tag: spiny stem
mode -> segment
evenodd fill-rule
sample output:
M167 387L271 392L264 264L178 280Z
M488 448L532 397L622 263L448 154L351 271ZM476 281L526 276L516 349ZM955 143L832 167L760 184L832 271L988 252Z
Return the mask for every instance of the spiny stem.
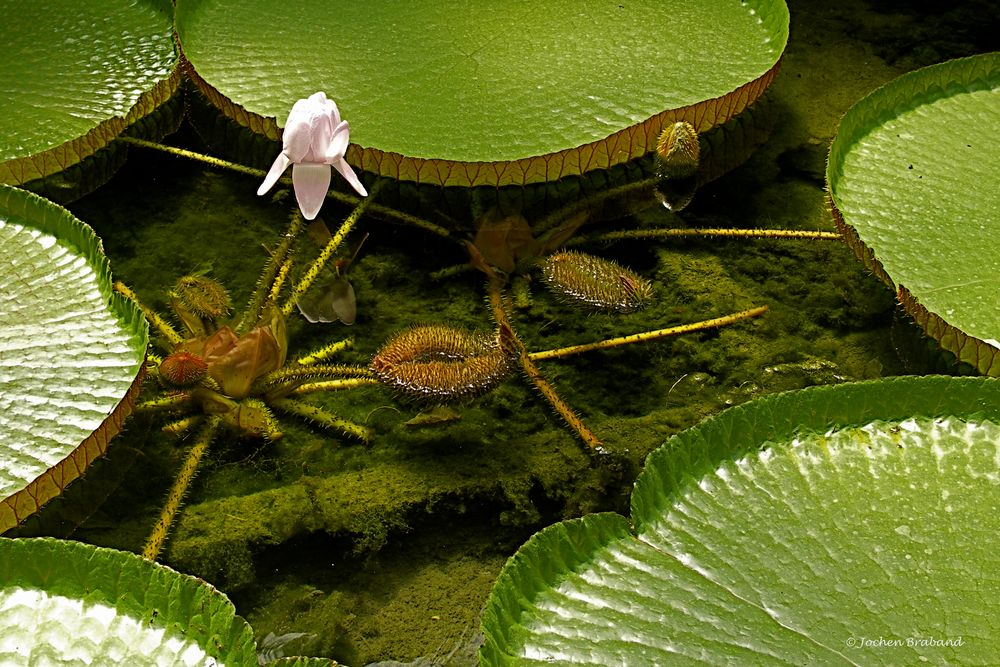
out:
M287 396L294 396L323 391L334 391L352 389L368 385L376 385L380 382L377 378L371 377L361 377L357 378L330 380L307 383L298 386L289 392Z
M321 348L298 359L296 363L303 366L315 364L325 360L341 351L353 348L354 342L353 338L346 339L328 344Z
M745 238L790 239L823 240L838 240L843 237L838 233L818 231L767 229L724 229L714 228L696 229L663 228L657 229L626 230L611 232L595 237L573 239L566 244L572 245L586 241L614 241L626 239L637 239L683 237L712 237Z
M263 170L257 169L192 151L128 136L119 136L117 140L140 147L156 150L177 156L198 161L214 167L221 168L262 179L267 173ZM418 227L442 237L452 239L451 233L447 229L415 215L403 212L381 204L371 204L370 211L376 215L395 219L401 222ZM363 199L352 194L331 190L326 196L345 204L356 205ZM286 186L291 182L287 176L280 179Z
M699 322L656 330L643 332L596 342L537 352L528 353L528 357L533 361L545 360L566 357L594 350L611 348L631 344L645 342L676 335L715 328L762 315L768 310L768 306L761 306L728 315Z
M169 342L171 346L175 346L181 343L183 339L172 326L157 313L153 310L142 303L131 289L129 288L120 281L115 281L113 287L115 291L132 300L136 303L152 326Z
M594 450L600 446L601 442L597 437L583 422L566 402L561 399L553 387L542 375L540 371L533 363L527 354L521 354L520 361L523 369L536 388L549 402L590 449Z
M179 437L201 422L204 417L201 415L192 415L168 423L161 427L162 432L175 437Z
M285 398L279 398L268 402L272 407L300 417L313 422L319 425L357 438L367 443L374 438L373 430L368 427L336 416L318 407L295 399Z
M288 229L272 252L242 317L236 327L235 332L238 336L242 336L255 326L260 317L266 299L271 292L281 273L292 246L303 225L304 219L296 206Z
M202 458L215 435L220 423L220 417L211 415L200 430L192 447L187 456L169 493L165 504L149 538L142 551L142 557L148 560L155 560L159 554L167 537L183 498L194 476Z
M523 370L535 387L591 450L595 450L601 445L601 441L583 422L566 402L562 400L552 385L546 380L532 360L523 343L510 325L503 302L503 296L500 288L501 280L497 274L491 273L489 284L489 300L492 312L501 330L507 332L503 339L514 346Z
M287 257L282 264L275 278L268 295L268 300L272 302L276 303L279 297L285 281L289 275L292 267L292 259Z
M354 209L306 271L301 280L294 287L290 296L281 309L282 313L287 317L291 314L299 298L309 289L324 267L326 263L338 248L348 234L354 227L359 219L376 195L379 188L384 181L379 181L372 190L368 197L362 200Z
M167 395L141 402L135 405L135 412L144 412L166 410L175 410L183 407L187 407L192 401L192 395L190 391L167 394Z
M356 377L365 378L374 377L371 370L363 366L340 365L330 365L316 364L314 365L289 365L265 375L254 386L256 391L264 392L271 388L291 381L322 378L352 378Z
M230 170L241 174L264 178L267 172L256 169L192 151L165 145L134 137L124 135L117 137L119 141L144 148L157 150L169 154L202 162L211 166Z

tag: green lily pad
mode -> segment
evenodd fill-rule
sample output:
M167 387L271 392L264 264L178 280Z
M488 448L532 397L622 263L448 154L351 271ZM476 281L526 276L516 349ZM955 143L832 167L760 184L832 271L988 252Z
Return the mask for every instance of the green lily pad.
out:
M726 122L757 99L773 79L788 36L788 11L781 0L728 1L644 0L629 3L529 2L504 3L502 11L476 11L459 0L366 4L320 0L298 0L278 6L266 0L179 0L175 29L201 91L231 118L272 139L280 138L279 126L295 101L322 89L338 103L343 117L351 122L352 144L346 159L365 170L398 179L449 185L519 185L552 180L626 162L652 150L663 127L677 120L689 120L700 133Z
M62 208L26 191L0 184L0 412L0 533L12 528L57 495L105 451L110 439L119 431L139 391L147 342L146 320L133 303L113 293L109 265L95 232Z
M229 599L206 583L130 553L50 538L12 539L0 538L0 663L19 664L222 665L257 666L253 635L247 623L237 615Z
M1000 54L994 53L951 61L909 73L887 84L856 104L846 113L831 148L827 176L835 220L859 258L898 292L900 300L928 334L948 350L986 375L1000 376L1000 311L997 307L997 277L1000 273L1000 245L992 241L1000 232L1000 193L996 176L1000 171Z
M993 542L1000 527L1000 384L990 378L902 378L814 388L766 397L724 412L680 434L651 454L633 492L631 521L616 514L597 514L551 526L532 537L507 563L489 599L483 621L486 640L481 655L483 665L738 664L987 664L993 661L1000 632L1000 557Z
M165 0L114 1L100 0L47 0L43 6L29 0L16 0L4 4L4 19L0 24L0 36L5 54L0 71L0 96L3 100L0 116L0 183L23 185L62 171L98 153L132 123L147 116L172 97L180 82L179 60L172 34L172 5Z

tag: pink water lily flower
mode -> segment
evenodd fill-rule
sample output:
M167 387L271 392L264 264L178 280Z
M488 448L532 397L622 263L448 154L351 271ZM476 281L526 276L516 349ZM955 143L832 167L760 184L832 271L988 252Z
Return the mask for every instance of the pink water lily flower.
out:
M305 99L300 99L293 105L283 129L283 150L276 158L256 194L263 195L271 189L290 164L292 165L292 180L297 201L304 218L310 221L316 217L325 199L331 180L331 166L336 169L361 196L367 196L366 190L351 167L344 158L349 142L349 126L347 121L342 121L336 104L327 98L324 92L318 92Z

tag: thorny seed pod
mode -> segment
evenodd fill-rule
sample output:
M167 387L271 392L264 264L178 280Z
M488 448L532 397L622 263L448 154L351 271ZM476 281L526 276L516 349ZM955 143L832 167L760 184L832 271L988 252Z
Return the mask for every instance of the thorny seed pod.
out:
M189 275L178 280L171 293L172 297L185 309L199 317L213 319L223 317L229 314L231 306L230 298L226 289L218 282L205 276Z
M614 262L575 251L566 251L547 256L542 266L543 281L556 293L569 301L595 309L619 312L631 312L644 306L652 296L653 289L651 283L634 272Z
M207 362L203 358L184 350L174 352L163 359L158 368L160 377L170 384L178 386L189 386L198 382L206 375L208 368Z
M481 394L493 388L510 373L512 358L501 340L500 334L475 333L444 325L423 325L404 330L386 342L373 358L371 368L381 381L405 397L418 402L440 404L464 400Z

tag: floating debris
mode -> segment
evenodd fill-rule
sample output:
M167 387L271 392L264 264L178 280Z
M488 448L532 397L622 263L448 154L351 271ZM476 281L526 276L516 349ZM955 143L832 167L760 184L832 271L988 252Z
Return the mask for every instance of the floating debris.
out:
M435 426L441 424L461 420L461 414L454 409L444 405L439 405L427 410L423 411L403 424L409 427L420 427Z

